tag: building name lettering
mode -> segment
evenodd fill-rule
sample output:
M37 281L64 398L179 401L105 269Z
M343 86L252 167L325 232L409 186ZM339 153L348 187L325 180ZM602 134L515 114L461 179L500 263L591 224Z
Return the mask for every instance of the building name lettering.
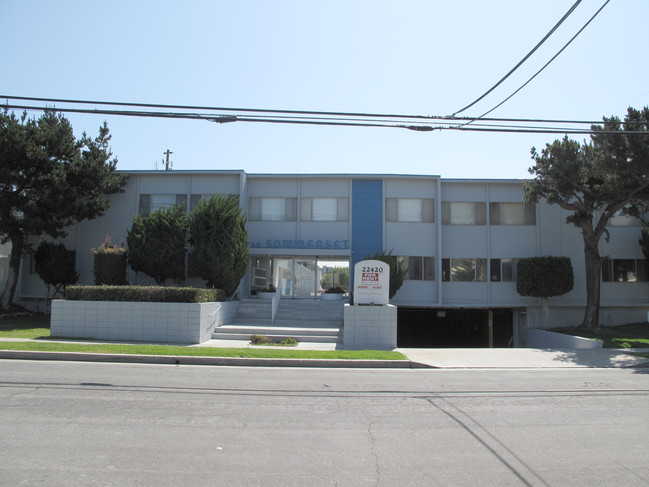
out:
M268 239L264 241L252 242L248 242L249 248L268 248L291 249L349 249L349 240L304 240L298 239L294 240L288 239Z

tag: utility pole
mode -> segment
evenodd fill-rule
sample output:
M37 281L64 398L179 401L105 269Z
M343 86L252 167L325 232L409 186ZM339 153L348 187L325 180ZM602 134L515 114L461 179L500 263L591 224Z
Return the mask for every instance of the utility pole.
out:
M173 165L173 164L169 159L170 154L174 154L168 148L163 154L167 155L166 156L165 170L168 171L172 169Z

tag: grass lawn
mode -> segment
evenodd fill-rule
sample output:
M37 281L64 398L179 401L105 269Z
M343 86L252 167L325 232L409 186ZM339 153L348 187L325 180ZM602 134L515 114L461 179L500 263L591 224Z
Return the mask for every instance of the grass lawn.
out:
M160 355L187 356L223 357L264 358L315 359L345 359L368 360L408 360L405 356L398 352L373 350L345 350L325 351L270 348L266 349L255 349L200 347L139 344L120 344L64 343L45 341L34 341L32 342L0 342L0 350L55 351L67 352L123 354Z
M649 348L649 322L638 323L609 327L603 326L596 330L592 330L581 327L559 328L553 328L549 331L553 331L586 338L596 339L602 341L604 348Z
M394 360L408 360L405 356L397 352L373 350L342 350L328 351L287 349L283 347L269 347L268 349L224 348L137 344L64 343L52 341L12 342L0 342L0 350L53 351L91 353L159 355L224 357L265 358L320 359ZM0 338L50 338L49 316L39 315L26 317L14 317L0 319Z
M18 316L4 317L0 318L0 337L5 338L29 338L50 337L50 317L47 315L38 314L31 316Z

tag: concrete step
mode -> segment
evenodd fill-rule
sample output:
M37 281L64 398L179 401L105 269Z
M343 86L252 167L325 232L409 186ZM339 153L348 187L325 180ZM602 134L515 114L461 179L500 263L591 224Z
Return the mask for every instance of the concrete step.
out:
M342 320L317 320L291 319L277 319L273 322L268 318L244 317L236 316L235 318L231 319L229 324L243 325L248 324L257 326L262 325L266 325L270 327L287 327L310 328L342 328L344 321Z

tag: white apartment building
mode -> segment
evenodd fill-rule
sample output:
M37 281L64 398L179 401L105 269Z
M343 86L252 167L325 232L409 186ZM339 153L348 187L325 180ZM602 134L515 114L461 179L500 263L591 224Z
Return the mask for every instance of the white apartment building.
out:
M497 345L510 346L514 326L542 327L540 302L535 298L519 296L516 291L516 262L519 258L549 255L570 257L576 278L573 291L550 300L552 326L569 326L581 323L586 299L583 242L578 229L565 221L568 212L544 202L534 205L523 204L522 180L496 180L444 179L440 177L381 174L248 174L241 170L226 171L127 171L129 179L124 192L111 196L111 207L104 216L73 226L64 242L67 248L75 251L80 284L93 284L93 261L90 249L98 247L109 233L116 244L127 235L132 215L183 202L189 210L200 198L218 193L239 195L240 205L248 216L250 263L240 289L240 296L248 296L272 283L279 289L283 299L316 298L321 290L322 270L338 265L352 265L380 251L390 251L409 269L405 282L391 302L399 308L400 345L434 345L437 338L430 334L431 327L455 329L462 343L483 340L483 323L487 312L492 311ZM618 324L647 320L649 286L639 243L640 222L630 217L615 217L609 226L610 240L601 242L601 254L610 256L602 276L601 323ZM27 258L23 265L16 297L20 303L45 296L45 288ZM128 271L131 283L153 283L148 277ZM201 286L201 280L189 277L186 283Z

